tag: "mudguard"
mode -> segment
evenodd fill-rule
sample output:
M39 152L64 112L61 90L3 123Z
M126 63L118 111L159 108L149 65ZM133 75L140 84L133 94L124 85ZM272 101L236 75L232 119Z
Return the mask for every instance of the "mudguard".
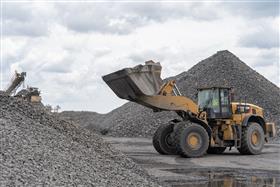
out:
M256 115L249 115L245 117L241 125L244 126L248 126L249 122L255 122L260 124L263 129L265 134L266 134L265 122L263 118L263 117Z

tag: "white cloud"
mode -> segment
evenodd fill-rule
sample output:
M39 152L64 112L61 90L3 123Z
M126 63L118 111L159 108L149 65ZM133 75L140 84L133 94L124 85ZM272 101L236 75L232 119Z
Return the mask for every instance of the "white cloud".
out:
M228 49L266 77L275 84L279 84L279 46L272 43L271 47L262 48L258 42L258 35L254 34L261 28L270 33L279 30L272 25L279 19L264 13L254 18L243 14L235 15L228 4L216 3L182 3L178 4L170 3L138 3L115 3L111 4L103 3L93 4L89 3L79 4L26 4L22 3L9 9L4 17L10 24L3 24L7 32L2 41L4 45L3 52L4 84L8 83L11 73L15 68L27 72L27 83L41 89L44 102L55 105L60 104L64 110L91 110L99 112L107 112L125 102L117 97L103 81L101 76L124 67L134 66L147 60L160 61L163 66L163 77L173 76L187 70L199 61L210 56L219 50ZM241 39L248 39L254 45L243 45ZM38 26L39 32L32 33L32 28ZM16 28L10 27L13 23L20 25ZM261 32L266 38L266 32ZM253 9L250 14L257 12ZM273 29L266 29L269 25ZM251 40L247 36L252 36Z
M267 18L263 19L259 19L254 21L251 21L248 25L248 30L243 32L246 33L241 37L239 41L242 46L247 47L268 48L277 48L279 45L279 25L280 21L278 18L272 19L274 18Z
M223 7L233 15L246 17L252 19L260 18L265 17L278 17L279 15L279 1L270 1L256 0L254 1L250 1L244 2L240 1L232 2L234 1L228 2L226 2L222 3Z
M112 3L114 2L106 3L64 3L30 2L28 3L4 3L3 12L4 27L3 32L6 35L23 35L31 37L35 37L47 35L53 22L56 22L67 27L67 28L76 32L93 33L95 32L117 34L127 34L140 27L146 26L151 23L160 22L164 22L171 19L184 18L184 17L199 20L207 20L218 19L220 15L220 11L218 12L212 9L213 5L212 3L181 3L179 7L177 3Z
M3 34L6 35L24 36L35 37L43 36L48 34L50 24L54 21L56 16L57 16L56 9L54 9L53 4L49 3L35 3L37 2L19 3L8 2L3 4L3 8L2 6L3 14L2 12L3 18Z

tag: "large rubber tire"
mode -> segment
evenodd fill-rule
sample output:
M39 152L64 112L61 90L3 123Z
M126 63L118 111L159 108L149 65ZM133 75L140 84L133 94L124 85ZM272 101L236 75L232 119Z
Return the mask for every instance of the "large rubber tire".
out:
M238 149L241 154L249 155L253 155L260 154L264 146L265 138L263 129L259 124L254 122L251 122L247 125L249 126L245 126L242 128L241 147L239 148ZM256 137L257 135L257 142L256 139L253 137Z
M209 154L222 154L226 149L226 147L210 147L209 145L207 152Z
M185 124L184 122L180 122L179 124L178 122L178 126L175 131L175 140L178 153L183 157L199 157L203 156L206 152L208 148L209 144L209 137L207 132L201 125L193 123L191 124Z
M170 123L161 125L154 134L153 139L153 145L157 152L161 154L168 155L172 155L177 154L177 151L173 136L173 129L174 125L171 121Z

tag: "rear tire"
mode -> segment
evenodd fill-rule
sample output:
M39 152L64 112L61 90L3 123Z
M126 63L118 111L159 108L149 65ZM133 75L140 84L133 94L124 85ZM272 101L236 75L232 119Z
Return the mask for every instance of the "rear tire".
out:
M161 125L154 134L153 139L153 145L157 152L164 155L170 155L177 154L177 151L173 136L173 129L174 125L171 121L170 123Z
M238 149L241 154L252 155L260 154L264 146L264 141L265 141L264 137L264 133L263 129L259 124L254 122L251 122L248 124L249 125L242 128L241 147L239 148Z
M207 151L208 154L222 154L226 149L226 147L210 147L210 145Z
M185 122L182 122L178 123L178 128L176 128L175 133L175 140L178 153L183 157L199 157L203 156L206 152L208 148L209 144L209 137L207 132L201 125L193 123L191 124L186 124Z

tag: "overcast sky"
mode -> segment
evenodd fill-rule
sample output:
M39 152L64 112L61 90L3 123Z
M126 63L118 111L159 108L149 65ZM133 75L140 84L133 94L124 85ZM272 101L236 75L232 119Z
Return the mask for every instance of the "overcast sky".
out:
M38 3L27 2L23 3L7 2L2 2L2 33L1 40L2 64L1 73L2 89L6 88L15 70L28 72L26 84L40 88L44 104L60 105L63 110L90 110L105 113L119 106L125 102L117 97L102 80L101 76L125 67L131 67L149 60L160 61L163 67L162 77L173 76L187 70L198 62L212 55L220 50L228 49L254 69L263 75L269 80L279 86L279 24L280 20L279 13L279 3L271 1L272 2L249 2L245 3L225 2L215 2L195 3L191 2L179 3L162 2L146 3L109 2L105 3Z

